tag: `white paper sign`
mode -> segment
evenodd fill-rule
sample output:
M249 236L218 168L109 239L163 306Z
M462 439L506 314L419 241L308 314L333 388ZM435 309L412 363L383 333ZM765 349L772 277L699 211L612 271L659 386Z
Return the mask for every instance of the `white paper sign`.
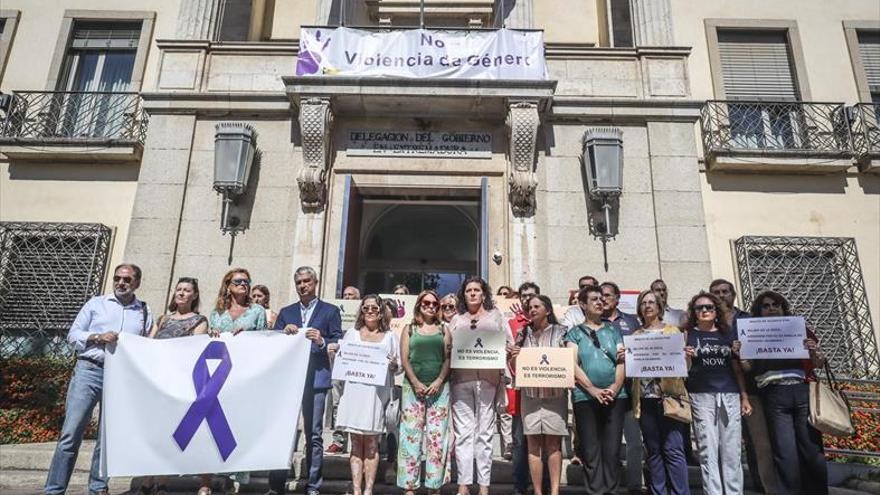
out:
M495 79L542 80L547 78L545 65L543 31L495 30L427 30L423 29L379 31L336 27L310 27L301 29L299 52L296 69L296 76L361 76L415 78Z
M502 369L506 367L506 337L505 332L496 331L460 330L452 333L452 345L451 368L456 369Z
M640 292L637 290L621 290L620 298L617 309L622 312L637 316L637 300Z
M803 344L806 337L806 329L804 317L799 316L790 316L786 317L766 317L744 318L737 319L738 337L741 343L740 355L742 359L805 359L809 357L809 352Z
M291 335L268 331L264 332L243 332L236 337L227 332L217 339L204 335L158 340L122 333L115 348L106 354L103 388L102 427L102 471L111 477L235 472L287 469L291 458L311 347L303 334Z
M684 333L667 334L651 332L641 334L623 336L625 351L625 373L627 377L686 377L688 374L684 350Z
M378 386L385 386L387 377L389 361L387 351L380 345L375 344L340 341L340 348L335 359L332 372L332 379Z

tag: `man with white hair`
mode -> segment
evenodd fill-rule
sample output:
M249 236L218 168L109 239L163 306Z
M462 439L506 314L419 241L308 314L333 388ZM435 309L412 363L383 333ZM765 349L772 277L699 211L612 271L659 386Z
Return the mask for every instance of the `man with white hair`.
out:
M331 371L328 353L328 345L336 343L343 335L341 327L341 315L338 307L320 300L316 295L318 280L317 272L312 267L304 266L295 270L294 281L300 300L280 310L274 326L274 330L282 330L289 335L303 331L306 338L312 341L310 358L302 401L303 433L306 439L305 458L308 469L307 495L319 495L322 482L323 441L322 436L324 410L328 391L331 387ZM288 470L277 470L269 472L269 494L283 495L285 493Z

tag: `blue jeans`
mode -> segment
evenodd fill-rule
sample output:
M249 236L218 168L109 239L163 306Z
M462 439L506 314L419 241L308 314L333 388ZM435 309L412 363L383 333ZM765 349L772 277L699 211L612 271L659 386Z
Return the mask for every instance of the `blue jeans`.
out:
M48 473L46 484L44 491L46 495L65 494L75 464L84 431L88 425L95 407L102 399L103 368L83 360L77 360L72 378L67 391L65 410L65 416L60 438L57 444ZM101 440L99 435L92 457L88 489L90 493L108 490L108 479L99 476L101 449Z
M785 495L805 494L810 495L828 495L828 482L827 467L822 440L822 434L809 424L809 385L804 383L789 385L769 385L763 389L763 400L778 479L778 493Z
M641 431L647 452L646 463L649 472L648 483L648 494L653 495L689 495L688 472L684 449L685 432L689 429L688 425L664 416L661 399L641 399L641 415L640 419Z
M309 470L306 492L318 492L322 483L323 439L322 435L323 431L323 419L328 389L314 389L311 384L307 383L303 394L302 407L303 426L305 462ZM287 477L289 470L274 470L269 472L269 488L279 494L284 494ZM299 443L297 437L294 444Z

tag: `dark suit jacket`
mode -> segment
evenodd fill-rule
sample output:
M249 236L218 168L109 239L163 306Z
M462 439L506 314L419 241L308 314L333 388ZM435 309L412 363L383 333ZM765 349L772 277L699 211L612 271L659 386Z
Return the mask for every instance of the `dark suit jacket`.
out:
M308 369L308 374L315 389L326 389L331 387L331 372L326 344L335 343L343 336L340 311L337 306L327 303L319 299L313 312L308 326L319 330L325 342L325 346L321 348L316 343L311 343L311 354ZM280 309L274 326L274 330L282 330L288 323L303 328L301 304L298 302Z

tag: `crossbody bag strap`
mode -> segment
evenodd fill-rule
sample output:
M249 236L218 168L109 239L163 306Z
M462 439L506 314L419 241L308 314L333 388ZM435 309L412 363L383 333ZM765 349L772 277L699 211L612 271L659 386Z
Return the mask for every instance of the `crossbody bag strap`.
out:
M618 364L616 359L605 349L602 346L602 344L598 337L598 333L591 329L586 328L585 324L577 325L583 333L584 332L588 338L592 339L593 338L589 333L591 330L595 335L596 340L599 344L598 348L602 351L602 352L615 366Z

